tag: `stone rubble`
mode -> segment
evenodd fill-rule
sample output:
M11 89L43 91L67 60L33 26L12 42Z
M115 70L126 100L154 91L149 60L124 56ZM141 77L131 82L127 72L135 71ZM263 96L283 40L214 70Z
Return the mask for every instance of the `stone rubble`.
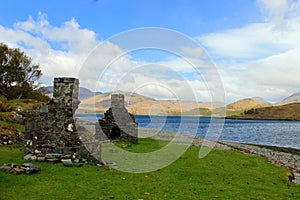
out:
M0 170L7 173L16 174L23 174L25 173L29 175L30 174L36 173L40 171L41 170L39 165L30 163L23 163L22 165L12 164L4 164L4 165L0 167Z

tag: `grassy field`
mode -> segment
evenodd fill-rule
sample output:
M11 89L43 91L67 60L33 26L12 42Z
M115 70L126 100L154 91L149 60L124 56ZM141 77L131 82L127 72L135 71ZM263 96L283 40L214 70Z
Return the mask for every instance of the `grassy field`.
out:
M286 174L288 170L268 163L265 158L246 155L237 151L229 150L213 150L209 155L202 159L198 158L199 147L192 146L176 161L167 167L153 172L145 173L126 173L107 167L88 166L78 167L64 167L62 164L38 163L41 167L41 172L30 175L17 175L7 174L3 172L0 173L0 199L117 199L300 199L300 185L292 185L287 182ZM23 151L21 147L0 146L0 164L9 163L15 163L20 164L24 162L23 157ZM162 141L150 139L140 139L139 144L126 145L126 149L135 152L148 152L160 148L166 144L166 141Z

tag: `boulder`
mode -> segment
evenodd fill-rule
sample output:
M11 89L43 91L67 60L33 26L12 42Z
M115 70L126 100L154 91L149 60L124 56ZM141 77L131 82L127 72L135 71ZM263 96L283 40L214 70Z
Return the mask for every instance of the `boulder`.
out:
M51 154L47 154L45 155L45 159L49 161L51 159L55 159L59 160L61 158L62 154L52 153Z
M16 175L17 174L23 174L24 172L24 170L19 166L16 167L11 169L10 172L11 173Z
M12 112L11 113L7 119L7 121L15 123L22 124L24 125L25 124L25 120L23 116L14 111Z
M9 173L10 171L13 167L12 166L14 165L10 164L5 164L1 166L0 169L0 170L4 172Z
M24 156L25 161L26 160L29 160L33 155L34 154L28 154Z
M73 166L73 163L71 159L62 159L61 162L62 162L64 166L70 167Z
M38 172L41 170L39 165L30 163L23 163L21 167L25 172L26 174L30 174Z

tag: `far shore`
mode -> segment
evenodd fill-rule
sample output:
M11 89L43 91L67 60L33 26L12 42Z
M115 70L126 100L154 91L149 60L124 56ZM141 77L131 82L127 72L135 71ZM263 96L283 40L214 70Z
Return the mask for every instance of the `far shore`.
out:
M202 115L157 115L139 114L134 114L137 116L167 116L174 117L178 116L185 117L208 117L221 118L235 120L261 120L278 121L300 121L300 119L296 119L282 118L264 118L252 117L234 116L236 115L230 116L220 117L220 116ZM84 112L80 112L82 113L77 113L76 115L94 114L97 115L104 115L104 113L85 112Z
M232 116L226 116L225 119L240 120L264 120L268 121L266 120L271 121L300 121L300 119L294 119L278 118L258 118L248 117Z

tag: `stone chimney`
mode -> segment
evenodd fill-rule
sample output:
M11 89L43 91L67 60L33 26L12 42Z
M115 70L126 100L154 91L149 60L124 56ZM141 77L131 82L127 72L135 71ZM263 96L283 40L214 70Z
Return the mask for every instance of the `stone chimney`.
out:
M73 114L74 114L75 110L77 109L80 102L78 99L79 81L78 79L74 78L63 77L61 78L55 78L54 81L54 87L53 100L55 103L60 105L60 107Z
M124 95L122 94L116 93L118 94L112 94L111 97L111 107L112 109L117 108L123 107L124 105Z

